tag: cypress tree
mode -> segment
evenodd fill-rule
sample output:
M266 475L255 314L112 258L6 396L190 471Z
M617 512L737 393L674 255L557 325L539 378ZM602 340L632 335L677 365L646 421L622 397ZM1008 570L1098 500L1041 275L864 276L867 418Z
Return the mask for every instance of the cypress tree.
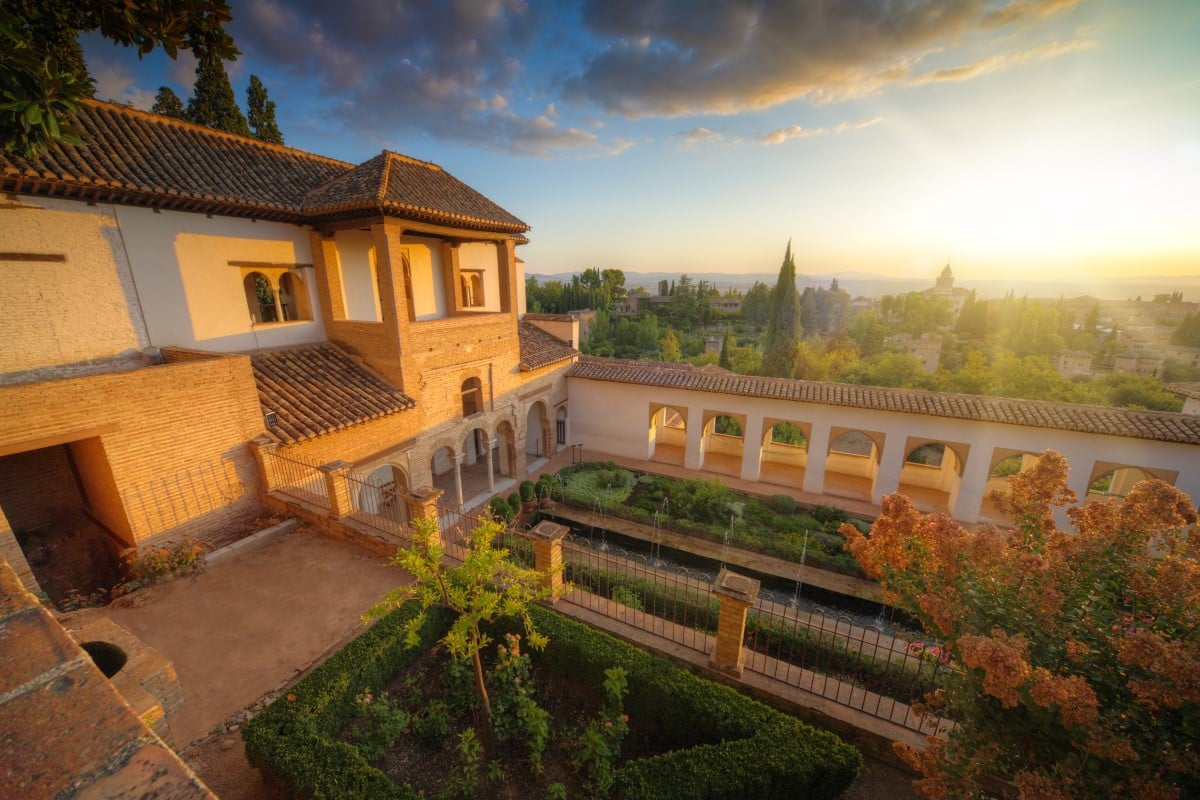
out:
M209 53L200 58L196 71L196 81L193 95L187 104L186 116L189 121L209 127L244 136L251 136L246 119L238 107L221 56Z
M777 282L772 293L764 347L763 374L768 376L788 378L794 377L794 356L801 333L799 296L795 288L796 272L789 240Z
M151 108L151 112L176 119L186 119L185 109L182 101L174 91L168 87L162 85L157 92L154 103Z
M718 366L727 369L732 369L731 364L731 356L734 345L734 340L728 325L726 328L719 357Z
M251 74L247 94L247 105L248 121L254 137L261 141L279 144L284 144L284 139L277 125L275 113L276 105L268 96L268 91L258 76Z

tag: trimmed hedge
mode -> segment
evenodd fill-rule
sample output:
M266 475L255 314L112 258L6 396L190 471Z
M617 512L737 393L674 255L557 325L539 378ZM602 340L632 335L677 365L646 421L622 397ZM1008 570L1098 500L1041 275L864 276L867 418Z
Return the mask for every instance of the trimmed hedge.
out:
M552 641L548 649L530 652L538 666L599 687L607 667L619 666L628 671L629 688L625 704L632 718L656 725L675 740L691 747L626 763L617 770L614 797L629 800L712 798L716 800L805 797L819 799L838 797L854 779L863 761L860 753L833 734L824 732L737 693L733 689L701 678L601 632L540 607L530 609L536 625ZM356 713L355 698L365 690L381 688L442 636L452 621L448 613L431 613L421 633L421 647L404 648L402 625L416 613L416 604L408 604L385 618L325 662L246 726L243 733L250 762L276 778L292 796L318 798L393 798L415 800L413 789L396 785L368 763L354 746L337 740L339 732Z
M635 725L639 719L653 723L673 739L693 746L625 763L616 772L614 796L626 800L668 800L704 797L719 800L802 797L817 800L839 797L853 781L862 765L862 754L833 734L821 731L724 686L701 678L600 631L539 607L534 612L535 625L552 640L546 651L532 654L534 662L592 685L601 685L606 668L617 666L627 670L629 691L625 704Z
M307 675L287 693L277 699L242 730L249 762L276 779L290 796L334 800L338 798L372 798L416 800L416 792L395 784L384 774L370 765L355 746L338 740L336 735L357 713L355 698L367 690L379 691L445 634L453 619L449 613L431 608L418 647L408 648L404 645L404 624L418 613L420 607L411 602L385 617Z

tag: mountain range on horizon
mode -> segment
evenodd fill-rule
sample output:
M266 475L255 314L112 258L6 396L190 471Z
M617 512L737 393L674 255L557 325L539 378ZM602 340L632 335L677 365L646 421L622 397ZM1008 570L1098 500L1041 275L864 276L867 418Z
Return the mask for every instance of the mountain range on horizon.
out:
M980 299L1001 298L1011 291L1019 297L1044 298L1091 296L1101 300L1151 299L1154 295L1182 291L1185 301L1200 302L1200 275L1185 276L1143 276L1101 279L1030 279L996 278L990 279L956 278L954 286L976 291ZM836 278L840 288L852 295L875 298L931 288L934 282L932 278L900 278L856 271L811 275L797 274L797 288L826 287ZM731 289L745 292L757 281L774 287L778 273L754 273L686 273L695 282L703 280L723 291ZM653 293L661 280L677 281L681 274L662 272L624 272L626 289L643 288ZM527 273L542 283L554 280L568 283L577 272L560 273Z

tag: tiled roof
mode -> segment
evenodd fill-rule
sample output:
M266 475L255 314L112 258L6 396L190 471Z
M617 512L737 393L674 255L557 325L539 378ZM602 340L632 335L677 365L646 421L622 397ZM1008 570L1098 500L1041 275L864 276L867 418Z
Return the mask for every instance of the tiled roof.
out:
M1200 444L1200 417L1173 413L904 389L738 375L710 373L685 365L583 357L567 373L571 377L745 396L915 414L1191 444Z
M527 313L524 318L528 320L541 321L572 322L576 318L569 314L533 313Z
M1185 383L1177 383L1167 384L1165 388L1177 394L1187 398L1200 400L1200 382L1189 382Z
M518 233L528 230L529 226L481 194L447 173L440 166L385 151L374 158L310 191L305 199L305 211L309 218L337 217L364 210L377 210L403 217L425 219L437 223Z
M274 411L277 416L277 425L267 431L282 443L295 443L414 407L415 401L357 363L331 342L253 353L250 357L263 411Z
M529 226L437 166L387 152L360 166L112 104L87 100L80 104L76 122L84 130L86 144L80 147L55 145L43 156L29 160L0 151L0 191L68 197L78 199L293 222L351 216L365 212L514 234L518 238Z
M578 355L578 351L554 336L529 323L522 320L519 324L520 366L522 370L534 370Z

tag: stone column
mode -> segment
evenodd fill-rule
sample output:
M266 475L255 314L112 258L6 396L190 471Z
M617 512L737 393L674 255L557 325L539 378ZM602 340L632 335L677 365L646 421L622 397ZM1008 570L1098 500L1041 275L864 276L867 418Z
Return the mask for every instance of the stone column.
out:
M744 480L757 482L760 478L762 449L764 437L763 427L764 421L761 414L748 414L746 418L746 426L743 432L742 461L740 473L740 477Z
M488 492L494 494L495 488L493 458L493 446L494 442L489 441L486 448L486 463L488 486Z
M811 426L810 434L807 438L805 472L803 484L803 490L808 493L819 495L823 494L826 472L826 466L829 452L830 428L829 424L818 424L814 422Z
M904 465L908 439L902 434L894 432L886 435L875 479L872 487L871 502L877 505L881 502L882 497L898 490L901 471Z
M273 490L278 484L273 456L279 445L276 441L265 435L258 435L249 442L258 470L262 487L262 492L264 496Z
M562 540L569 531L566 526L546 520L520 535L534 543L535 570L542 575L542 585L550 590L548 601L552 603L556 602L562 594L564 584L562 578Z
M332 519L337 520L350 515L353 510L353 502L347 477L351 464L344 461L335 461L318 467L324 475L330 514Z
M956 520L969 523L977 522L991 472L991 460L995 449L991 441L984 440L972 445L964 466L957 496L951 512Z
M708 666L735 676L741 675L744 658L744 648L745 624L749 607L756 601L760 587L760 581L722 569L714 581L713 590L718 597L720 604L716 647Z
M462 473L462 467L464 455L461 453L451 456L454 466L456 501L460 508L464 503Z
M698 470L702 467L703 459L703 436L704 428L703 409L688 407L687 412L684 463L685 469Z

